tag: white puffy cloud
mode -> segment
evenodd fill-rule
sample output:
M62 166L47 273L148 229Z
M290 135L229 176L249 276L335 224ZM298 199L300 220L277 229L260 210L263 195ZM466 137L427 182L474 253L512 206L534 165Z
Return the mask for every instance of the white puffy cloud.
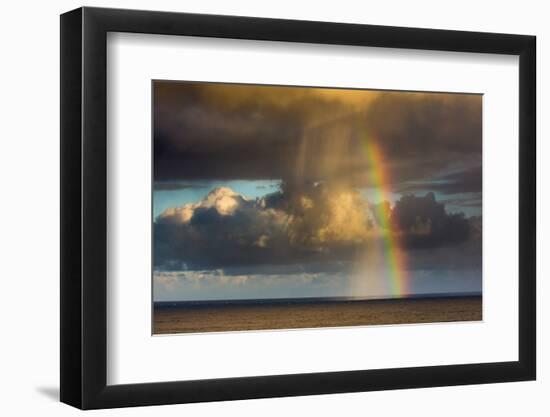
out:
M372 218L368 204L356 190L318 184L314 184L294 192L287 190L274 193L262 198L249 199L226 187L220 187L213 190L200 201L168 209L157 217L155 227L155 262L157 266L176 261L185 262L192 270L251 264L289 263L317 257L340 248L361 244L376 235L376 231L372 226Z
M157 222L165 222L179 224L184 224L189 222L193 216L196 209L206 209L213 208L222 216L232 215L236 209L243 207L250 203L248 199L227 187L218 187L210 192L205 198L197 203L190 203L179 207L169 208L159 215Z

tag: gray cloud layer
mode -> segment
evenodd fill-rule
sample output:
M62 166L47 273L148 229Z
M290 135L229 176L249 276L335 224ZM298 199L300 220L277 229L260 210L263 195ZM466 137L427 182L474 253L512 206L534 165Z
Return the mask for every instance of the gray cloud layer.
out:
M282 179L287 182L303 182L324 180L352 182L354 186L363 186L371 169L365 158L365 141L376 141L383 151L386 167L392 174L395 185L412 180L431 181L436 175L450 168L457 172L454 182L457 189L477 187L478 178L461 178L462 173L481 166L481 96L475 95L360 91L198 83L155 82L154 128L155 180L194 179Z

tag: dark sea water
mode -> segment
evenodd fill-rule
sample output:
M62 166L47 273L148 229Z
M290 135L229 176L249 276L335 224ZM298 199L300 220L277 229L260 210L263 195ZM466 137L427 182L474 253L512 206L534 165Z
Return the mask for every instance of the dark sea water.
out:
M354 326L445 322L460 321L482 321L482 294L462 294L432 294L414 295L402 298L368 299L361 297L302 298L235 300L185 301L155 302L153 312L153 334L163 334L217 332L252 330L286 329Z

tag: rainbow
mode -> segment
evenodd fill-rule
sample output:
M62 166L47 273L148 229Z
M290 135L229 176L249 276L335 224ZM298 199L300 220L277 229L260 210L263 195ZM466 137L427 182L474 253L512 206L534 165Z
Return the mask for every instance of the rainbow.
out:
M399 233L393 230L391 221L389 208L382 203L391 201L390 196L391 192L390 185L390 177L384 161L383 155L378 145L374 141L367 138L365 141L365 150L370 169L369 177L370 183L374 186L376 199L378 202L374 209L377 222L382 234L382 243L385 266L389 277L389 288L391 295L399 298L407 295L409 289L408 285L407 260L401 246L400 237Z

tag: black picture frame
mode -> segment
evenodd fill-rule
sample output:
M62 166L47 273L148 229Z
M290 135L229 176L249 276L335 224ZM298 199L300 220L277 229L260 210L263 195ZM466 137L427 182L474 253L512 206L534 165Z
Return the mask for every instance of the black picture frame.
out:
M395 27L196 14L93 8L84 7L61 15L61 354L61 401L82 409L90 409L320 394L532 380L536 378L536 101L536 38L531 36ZM107 262L107 182L106 41L108 32L121 32L344 45L518 55L519 62L519 361L436 366L264 376L120 385L107 385Z

